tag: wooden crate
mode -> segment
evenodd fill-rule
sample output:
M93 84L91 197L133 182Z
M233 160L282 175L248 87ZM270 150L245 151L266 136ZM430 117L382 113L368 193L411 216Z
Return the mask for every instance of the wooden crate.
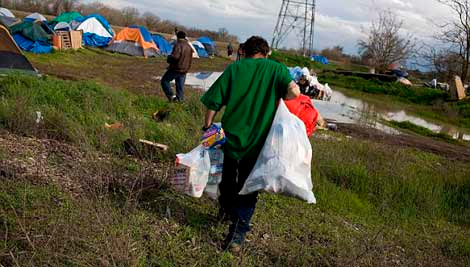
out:
M82 48L82 31L56 31L56 35L59 40L59 45L55 45L60 49L62 50L73 49L78 49Z

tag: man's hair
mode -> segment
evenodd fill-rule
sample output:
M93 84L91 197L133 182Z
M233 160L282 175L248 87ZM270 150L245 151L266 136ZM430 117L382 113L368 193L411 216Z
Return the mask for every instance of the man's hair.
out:
M251 57L259 53L263 54L264 56L268 55L270 50L269 45L267 41L261 37L257 36L251 36L244 44L243 48L246 57Z
M178 31L177 34L177 38L180 39L185 39L186 37L186 33L182 31Z

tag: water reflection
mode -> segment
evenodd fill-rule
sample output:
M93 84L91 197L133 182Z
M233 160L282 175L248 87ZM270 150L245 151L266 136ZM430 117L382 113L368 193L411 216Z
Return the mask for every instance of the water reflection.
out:
M443 125L432 123L418 117L409 115L403 110L394 111L381 109L378 107L360 99L349 97L338 91L334 91L330 102L315 100L313 101L315 106L326 119L340 123L344 123L357 124L378 129L390 134L399 134L399 131L380 122L381 120L403 122L408 121L414 124L428 129L436 133L445 133L456 139L470 141L470 132L466 132L450 125ZM213 83L221 76L222 72L201 72L197 73L187 73L186 84L193 87L208 90Z

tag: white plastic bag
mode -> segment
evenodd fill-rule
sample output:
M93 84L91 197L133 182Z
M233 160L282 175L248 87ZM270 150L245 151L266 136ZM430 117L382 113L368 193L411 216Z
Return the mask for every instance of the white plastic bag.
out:
M283 101L281 100L271 128L263 148L252 171L239 194L244 195L263 190L269 192L280 193L307 201L309 203L316 203L315 197L312 191L311 168L312 150L311 145L307 136L304 123L294 115L290 113Z
M211 165L208 151L201 145L186 154L177 154L175 175L173 177L170 182L175 189L188 195L193 197L200 198L203 193L208 181Z
M210 170L208 182L206 187L204 191L211 199L217 199L219 192L219 185L222 180L222 175L224 158L224 154L221 148L216 148L218 149L213 148L213 149L208 150L210 158L211 165Z

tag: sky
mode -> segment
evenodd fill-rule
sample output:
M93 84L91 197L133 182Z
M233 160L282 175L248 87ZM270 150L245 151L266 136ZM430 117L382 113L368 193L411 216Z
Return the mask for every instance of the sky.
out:
M357 54L358 50L357 45L358 40L366 36L366 32L371 22L377 18L379 12L388 9L394 12L404 23L404 32L411 33L418 41L431 42L433 36L439 29L437 25L441 23L452 15L451 10L434 0L317 0L314 48L319 50L337 45L343 46L348 54ZM271 41L278 14L283 0L169 0L135 0L131 1L117 0L100 1L115 8L122 8L128 6L136 7L141 13L150 11L162 18L172 20L186 26L212 30L217 30L223 27L243 41L253 35L259 35ZM292 36L281 46L292 47L297 47L299 42Z

